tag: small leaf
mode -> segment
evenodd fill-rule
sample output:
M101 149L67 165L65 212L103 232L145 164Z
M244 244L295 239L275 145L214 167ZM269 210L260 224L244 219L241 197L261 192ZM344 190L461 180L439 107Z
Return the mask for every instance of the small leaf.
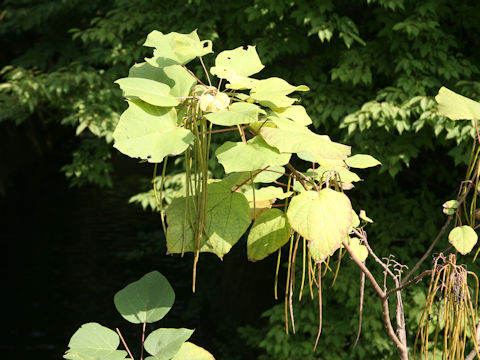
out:
M458 94L452 91L445 87L442 87L439 91L438 95L435 98L438 103L438 114L445 116L453 120L457 120L466 119L464 120L480 119L480 103Z
M360 260L361 262L365 261L368 256L368 250L365 246L360 244L360 240L357 238L350 238L348 242L349 242L350 249L351 249L356 258Z
M178 352L183 344L190 338L194 331L189 329L182 328L178 329L168 328L162 328L154 331L145 339L144 348L150 354L154 356L152 360L169 360Z
M128 321L137 324L146 322L147 323L155 322L163 318L173 305L175 294L167 279L156 270L145 275L140 279L128 285L123 289L116 293L114 300L115 305L120 314Z
M345 159L345 163L350 167L357 168L364 168L373 167L381 164L380 162L370 155L362 154L357 154Z
M448 200L450 201L446 201L442 206L443 210L443 213L447 215L451 215L455 214L456 210L458 207L458 201L456 200Z
M290 236L291 229L286 216L284 212L278 209L269 209L257 217L250 231L247 242L247 249L248 259L252 261L261 260L277 250L287 242Z
M245 143L241 142L234 143L227 141L217 149L216 154L218 161L224 168L226 173L234 172L251 171L259 170L268 166L279 166L287 164L289 162L291 155L289 154L283 154L266 143L261 136L257 136Z
M365 210L360 210L359 217L366 222L373 223L374 221L366 215L366 214Z
M117 334L113 331L97 323L88 323L81 326L79 330L77 330L71 338L69 344L69 349L64 356L65 359L74 360L86 360L109 359L113 360L124 359L127 354L125 351L117 350L120 340Z
M171 360L215 360L213 356L206 350L190 342L187 342L182 345L179 352Z
M451 230L448 237L450 242L455 248L458 251L463 255L468 254L473 248L477 242L478 237L475 231L469 226L466 225L462 226L458 226Z
M124 96L130 99L140 99L151 105L166 107L170 107L178 105L179 101L174 97L170 95L170 87L167 85L150 79L129 77L117 80L115 83L119 84L124 93Z

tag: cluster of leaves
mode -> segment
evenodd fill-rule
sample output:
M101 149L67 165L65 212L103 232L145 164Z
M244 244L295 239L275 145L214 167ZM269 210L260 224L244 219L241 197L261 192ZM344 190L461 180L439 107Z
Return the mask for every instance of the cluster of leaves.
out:
M116 308L123 318L134 324L143 324L143 330L141 355L142 359L144 349L151 355L145 360L215 360L207 350L187 341L195 330L183 328L176 329L172 328L160 328L152 332L144 339L146 324L154 323L162 319L170 310L174 302L175 295L172 288L165 277L155 270L145 275L140 279L128 285L115 294L114 301ZM114 331L97 323L88 323L81 326L70 339L64 358L71 360L113 360L134 359L131 351L122 338L123 344L127 351L119 350L121 332L117 330L118 334Z

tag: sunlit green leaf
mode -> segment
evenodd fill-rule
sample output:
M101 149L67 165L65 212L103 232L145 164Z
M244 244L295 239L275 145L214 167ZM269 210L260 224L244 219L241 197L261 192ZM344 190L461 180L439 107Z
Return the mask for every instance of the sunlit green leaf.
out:
M228 110L221 110L204 116L211 122L216 125L229 126L252 123L257 121L259 113L261 110L257 105L249 103L243 102L238 102L230 105Z
M181 347L190 337L193 334L194 330L182 328L177 329L171 328L162 328L154 331L145 339L144 347L147 352L153 356L150 360L169 360L179 351Z
M255 201L261 201L275 199L284 199L287 197L291 196L292 192L288 192L284 193L282 188L274 186L266 186L268 187L263 187L259 189L250 189L244 192L244 194L248 201L253 201L255 197Z
M345 159L345 163L350 167L357 168L364 168L373 167L381 164L380 162L370 155L364 154L357 154L352 156Z
M291 155L289 154L282 154L276 149L265 142L260 136L257 136L245 143L241 142L234 143L227 141L217 149L216 154L218 161L224 168L226 173L248 171L253 171L265 168L267 166L279 166L287 164L289 162Z
M306 191L292 198L287 213L289 221L293 229L302 236L311 241L310 246L315 248L325 256L332 255L340 246L343 240L345 240L348 232L352 224L352 209L350 201L346 195L328 188L317 191Z
M451 230L448 237L449 241L455 248L459 252L463 255L469 254L477 242L478 237L474 229L469 226L465 225L463 226L458 226Z
M179 352L171 360L215 360L213 356L206 350L190 342L187 342L182 345Z
M115 142L114 146L123 153L131 157L143 159L153 163L162 161L165 156L170 155L177 155L181 153L193 142L194 136L189 130L176 126L177 116L174 108L159 108L140 101L133 100L128 102L130 107L122 114L119 122L113 134Z
M69 344L69 348L64 356L65 359L74 360L97 360L101 359L116 360L123 360L127 355L126 351L117 350L120 342L119 336L113 331L97 323L88 323L81 326L79 330L77 330L71 338Z
M373 223L374 221L366 215L366 214L365 210L360 210L359 214L359 218L366 222Z
M312 132L307 128L300 125L289 120L282 120L278 118L272 120L280 127L261 127L260 133L267 143L283 152L290 153L299 153L306 152L312 155L317 163L325 159L334 159L341 160L346 158L350 153L350 147L339 143L332 142L328 136L324 135L319 135Z
M249 46L245 50L242 46L235 49L223 51L217 55L215 62L216 67L230 68L238 76L248 77L262 70L264 67L259 58L255 46Z
M158 106L169 107L178 105L179 101L174 97L170 95L170 87L167 85L150 79L129 77L117 80L115 83L119 84L124 93L125 97L132 99L140 99L149 104Z
M200 41L196 30L188 34L184 34L173 32L165 34L155 30L150 33L145 41L144 46L157 48L154 54L162 63L163 59L172 60L182 65L183 65L198 56L203 56L212 52L212 43L210 40Z
M184 97L188 96L192 88L196 83L196 81L191 74L180 65L172 65L164 67L158 67L150 65L149 63L143 62L144 63L137 64L132 67L129 72L129 77L150 79L168 85L170 88L170 95L177 97Z
M133 323L150 323L155 322L163 318L168 312L173 304L175 296L174 292L167 279L156 270L145 275L140 279L130 284L115 294L114 301L116 307L120 314L127 320Z
M458 94L452 91L445 87L442 87L439 91L438 95L435 98L438 103L438 113L451 119L454 120L464 119L469 120L476 119L480 119L480 103Z
M311 119L307 113L304 107L300 105L294 105L284 108L275 108L271 110L273 110L280 115L281 115L291 120L303 125L308 125L312 123Z
M287 95L295 91L307 91L310 89L304 85L294 86L282 79L274 77L258 81L252 89L250 93L251 97L262 105L272 108L283 108L288 107L294 103L297 99L289 98Z
M207 235L202 237L202 241L200 247L200 252L211 252L222 258L239 239L247 229L250 223L250 212L248 202L244 195L237 192L232 192L232 185L223 181L208 184L207 188L206 221L205 230ZM190 198L188 211L186 213L186 204L185 197L181 197L173 200L166 211L168 227L167 228L167 249L171 253L193 252L196 248L194 241L193 230L191 225L195 220L187 216L194 214L193 199Z
M339 177L341 182L346 183L356 182L361 181L360 177L356 174L346 168L342 166L336 166L326 167L322 166L313 170L309 169L306 174L315 178L322 181L326 181L328 174L331 180L335 179L335 175Z
M360 244L360 240L357 238L350 238L348 242L349 246L356 258L360 260L361 262L365 261L368 256L368 251L366 247L366 246Z
M284 212L278 209L269 209L260 215L255 221L250 231L247 242L247 252L249 260L255 261L257 260L261 260L277 250L287 242L290 236L291 229L286 216Z

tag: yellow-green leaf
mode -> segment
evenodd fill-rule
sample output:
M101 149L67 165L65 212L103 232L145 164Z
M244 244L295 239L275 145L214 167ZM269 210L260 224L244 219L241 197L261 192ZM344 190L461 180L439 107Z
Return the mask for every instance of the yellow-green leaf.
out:
M352 209L350 201L346 195L328 188L325 188L318 192L312 191L306 191L292 198L287 213L289 221L293 229L302 236L311 241L310 246L316 248L325 256L330 256L339 248L343 240L345 240L352 223Z
M438 113L449 118L453 120L465 119L468 120L476 119L480 119L480 103L458 94L452 91L445 87L442 87L439 91L438 95L435 98L438 103Z
M475 231L469 226L466 225L462 226L458 226L451 230L448 237L450 242L455 248L459 252L464 255L469 253L473 248L477 242L478 237Z
M350 167L357 168L364 168L373 167L381 164L380 162L370 155L364 154L357 154L345 159L345 163Z
M360 240L357 238L350 238L348 242L350 248L352 252L355 256L358 259L362 262L365 261L368 256L368 251L366 247L366 246L360 244Z

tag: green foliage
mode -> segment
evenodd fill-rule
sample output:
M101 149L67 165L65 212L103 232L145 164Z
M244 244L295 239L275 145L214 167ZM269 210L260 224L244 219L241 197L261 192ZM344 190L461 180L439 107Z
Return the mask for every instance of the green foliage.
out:
M120 314L128 321L135 324L143 324L142 345L141 353L143 354L143 348L151 355L145 359L152 360L183 360L187 359L198 360L214 360L213 356L206 350L187 341L195 330L183 329L162 328L152 331L145 339L145 324L155 322L163 318L173 305L174 299L174 292L166 278L155 270L145 275L140 279L128 285L117 293L114 298L115 305ZM64 358L71 360L122 360L129 356L127 359L132 359L132 354L122 336L123 345L127 351L117 350L120 344L120 336L116 332L96 323L88 323L81 326L71 338Z

